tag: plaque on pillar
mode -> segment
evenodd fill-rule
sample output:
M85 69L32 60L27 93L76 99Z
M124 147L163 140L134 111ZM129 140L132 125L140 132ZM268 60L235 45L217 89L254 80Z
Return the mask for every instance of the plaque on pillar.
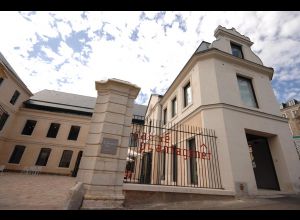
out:
M118 139L107 138L103 138L102 144L101 151L100 153L107 154L116 155L117 151Z

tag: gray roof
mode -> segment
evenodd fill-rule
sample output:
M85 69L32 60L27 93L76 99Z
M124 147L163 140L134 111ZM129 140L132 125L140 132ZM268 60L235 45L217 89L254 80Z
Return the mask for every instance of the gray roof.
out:
M212 44L205 41L202 41L201 43L195 52L196 53L204 51L210 48L208 47Z
M81 95L74 94L45 89L34 94L27 102L28 103L33 105L63 109L76 111L83 112L93 113L94 108L96 101L96 97L85 96ZM133 113L135 115L145 116L147 106L144 105L134 104Z
M27 91L30 94L32 94L30 90L28 88L23 82L15 71L11 66L2 53L0 51L0 61L12 74L19 82Z

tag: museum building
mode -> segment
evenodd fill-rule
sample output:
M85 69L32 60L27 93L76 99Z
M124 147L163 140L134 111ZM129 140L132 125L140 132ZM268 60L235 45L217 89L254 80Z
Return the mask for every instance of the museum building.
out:
M252 43L249 38L234 30L218 26L214 32L215 40L210 43L203 41L185 65L164 95L152 94L147 106L134 104L128 143L128 152L124 166L124 190L137 189L139 184L148 186L152 185L206 189L215 189L217 194L223 191L233 195L246 193L256 195L260 189L294 193L300 191L300 164L289 129L288 121L282 115L271 85L274 72L273 68L264 66L261 60L251 49ZM25 170L31 166L43 167L41 172L76 176L79 168L79 180L84 182L86 172L97 165L89 165L88 157L92 148L85 150L91 138L97 139L96 134L88 136L95 111L96 98L49 90L45 90L32 94L1 54L0 80L0 165L4 165L7 170ZM91 171L89 179L91 187L96 178L92 177ZM102 151L96 154L110 154L110 150ZM81 157L86 158L80 165ZM110 146L108 141L105 147ZM97 103L100 109L101 103ZM95 127L97 122L93 122Z

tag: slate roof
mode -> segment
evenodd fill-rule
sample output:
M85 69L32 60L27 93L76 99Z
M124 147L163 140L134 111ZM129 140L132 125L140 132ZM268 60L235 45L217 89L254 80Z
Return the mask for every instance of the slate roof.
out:
M85 96L63 92L45 89L36 93L28 100L24 102L25 106L29 108L33 108L43 110L57 111L62 112L73 113L85 115L92 115L96 101L96 97ZM145 116L147 106L143 105L135 104L134 103L133 115Z
M206 50L210 48L208 47L212 44L205 41L202 41L201 43L195 52L195 54Z

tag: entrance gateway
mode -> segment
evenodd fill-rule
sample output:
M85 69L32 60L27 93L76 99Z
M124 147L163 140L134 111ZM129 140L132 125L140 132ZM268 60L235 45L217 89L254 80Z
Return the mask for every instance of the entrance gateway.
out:
M257 186L258 189L261 189L280 190L278 181L274 165L269 147L267 138L259 136L248 134L246 134L247 139L251 158Z

